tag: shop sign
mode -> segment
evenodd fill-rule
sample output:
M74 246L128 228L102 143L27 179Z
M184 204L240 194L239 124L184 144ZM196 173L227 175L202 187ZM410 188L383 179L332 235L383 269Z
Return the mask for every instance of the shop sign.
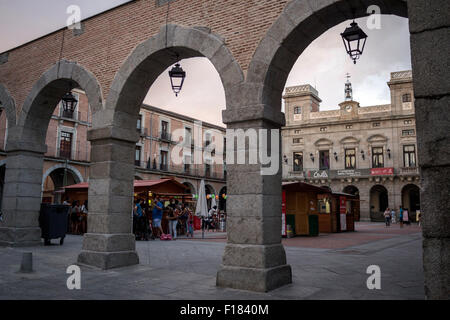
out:
M362 175L360 171L350 169L348 170L337 170L337 176L343 176L358 177Z
M307 171L307 177L310 178L317 178L315 179L323 178L328 179L329 176L326 170L316 170L312 171Z
M372 176L389 175L393 175L394 173L394 168L372 168L371 170L371 174Z

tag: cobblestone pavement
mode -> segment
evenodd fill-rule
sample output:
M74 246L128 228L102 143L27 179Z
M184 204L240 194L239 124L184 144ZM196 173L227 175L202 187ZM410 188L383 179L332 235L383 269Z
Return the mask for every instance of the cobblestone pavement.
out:
M67 277L66 268L75 263L77 256L81 249L82 237L68 236L63 246L24 248L0 248L0 299L159 299L183 299L202 300L221 299L225 300L238 299L424 299L422 259L422 240L420 228L414 225L400 229L398 224L386 229L383 224L371 223L357 223L358 232L324 235L317 238L300 237L284 240L288 261L293 271L293 283L269 293L256 293L215 287L215 275L220 265L225 245L226 234L210 233L204 241L196 234L197 238L165 242L160 241L138 242L137 247L140 258L140 265L114 270L104 271L82 266L82 289L70 291L66 286ZM381 290L368 290L366 285L367 277L366 270L369 265L378 265L381 269ZM23 252L33 252L35 273L30 274L18 274Z

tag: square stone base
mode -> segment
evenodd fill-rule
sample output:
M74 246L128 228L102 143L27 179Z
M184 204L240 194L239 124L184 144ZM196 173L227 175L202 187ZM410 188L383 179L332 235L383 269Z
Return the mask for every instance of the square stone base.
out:
M106 252L82 251L78 257L78 263L99 268L105 270L124 267L139 264L139 259L138 255L136 251L114 252Z
M217 275L217 287L223 287L244 290L259 292L267 292L292 283L292 271L290 265L282 265L277 267L264 269L256 268L235 267L227 266L222 266Z
M42 245L41 234L41 230L39 227L21 228L5 227L0 229L0 246L18 247L22 247L37 246Z
M104 270L129 266L139 264L139 258L137 253L135 250L135 239L133 234L95 234L89 233L84 235L83 244L83 248L78 258L78 263L96 267Z

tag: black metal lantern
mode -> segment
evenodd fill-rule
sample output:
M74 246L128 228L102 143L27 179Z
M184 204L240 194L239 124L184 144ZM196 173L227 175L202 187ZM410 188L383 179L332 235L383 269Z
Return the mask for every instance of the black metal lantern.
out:
M356 61L363 53L366 41L368 36L365 33L358 25L354 20L349 27L341 34L347 52L356 65Z
M73 95L71 92L67 92L62 99L63 107L65 112L73 113L75 111L78 101Z
M179 63L177 63L172 69L169 73L172 88L177 97L180 92L181 92L185 77L186 77L186 73L181 67Z

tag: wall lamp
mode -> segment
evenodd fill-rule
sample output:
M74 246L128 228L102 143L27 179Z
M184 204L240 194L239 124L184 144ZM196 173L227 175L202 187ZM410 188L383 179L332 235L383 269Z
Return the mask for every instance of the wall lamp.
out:
M391 150L389 149L387 149L387 154L390 160L391 156Z
M314 164L315 159L314 155L311 153L310 156L311 159Z
M285 156L284 154L283 159L286 165L287 163L288 165L288 159L286 155Z
M362 159L365 160L365 154L363 149L361 152Z
M338 160L338 155L335 151L334 153L334 157L337 162Z

